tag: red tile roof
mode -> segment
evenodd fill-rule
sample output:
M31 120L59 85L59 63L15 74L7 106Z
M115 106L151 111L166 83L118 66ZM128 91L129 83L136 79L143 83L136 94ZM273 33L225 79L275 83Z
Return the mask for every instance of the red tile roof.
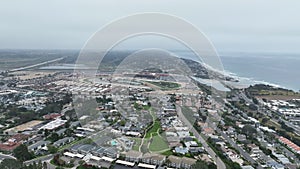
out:
M299 153L300 155L300 147L288 139L281 136L280 138L279 136L279 141L284 144L285 144L295 152Z

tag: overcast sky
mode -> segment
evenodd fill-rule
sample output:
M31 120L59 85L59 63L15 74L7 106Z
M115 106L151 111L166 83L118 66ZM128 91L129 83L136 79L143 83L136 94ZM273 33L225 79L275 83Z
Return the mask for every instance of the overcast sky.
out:
M45 1L37 0L0 0L0 49L14 49L18 48L33 49L81 49L89 37L103 26L111 21L131 14L143 12L162 12L178 16L185 19L195 25L206 34L216 47L218 51L224 51L267 52L272 51L279 52L300 53L300 0L218 0L220 1L210 0L203 1L197 0L193 1L181 0L109 0L105 1L99 0L49 0ZM133 48L143 44L134 42L129 45L124 45L125 48Z

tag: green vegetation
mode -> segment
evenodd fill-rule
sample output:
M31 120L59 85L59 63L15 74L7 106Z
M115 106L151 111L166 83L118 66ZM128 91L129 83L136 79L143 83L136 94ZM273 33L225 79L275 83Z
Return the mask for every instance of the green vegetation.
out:
M278 98L285 99L285 98L289 99L296 98L300 98L300 93L298 92L294 92L294 91L282 88L278 88L268 85L261 84L257 84L255 85L250 87L246 89L246 93L249 98L257 96L262 97L263 97L271 99Z
M135 142L133 146L133 150L138 151L139 151L139 148L141 144L142 140L141 138L130 138L133 139Z
M194 113L196 113L189 108L190 107L184 106L182 107L182 111L185 117L186 117L189 122L193 124L195 122Z
M57 133L53 133L46 139L48 140L52 142L52 143L60 139L61 138Z
M167 150L167 151L160 153L163 155L168 156L173 155L173 154L172 150Z
M299 146L300 144L300 137L294 133L294 129L288 126L283 122L282 121L278 123L274 121L266 119L262 119L261 121L263 121L265 126L269 127L271 129L275 130L278 134L279 135L291 140L296 144Z
M151 142L149 148L149 150L155 152L165 150L169 148L168 145L164 139L159 135L152 137Z
M256 133L257 133L256 129L250 125L246 124L248 125L246 125L243 127L241 132L246 135L246 136L250 138L254 138Z
M9 126L0 130L4 130L7 128L15 127L15 126L34 120L41 120L43 115L49 114L50 113L54 113L61 112L63 105L64 105L72 101L71 95L67 94L61 97L63 98L59 101L50 100L45 104L46 106L41 110L37 112L29 110L23 107L20 108L18 105L12 104L8 105L5 109L1 105L0 107L0 111L4 112L2 114L4 118L0 118L0 124L9 123ZM18 96L9 96L7 97L13 100L19 100ZM12 119L8 123L7 119Z
M134 108L137 110L148 110L152 107L151 106L150 104L146 105L142 105L135 102L134 104Z
M63 160L59 158L61 157L59 155L55 155L51 161L49 162L52 164L59 167L63 167L70 168L74 167L74 162L72 161L71 163L67 163Z
M288 132L294 132L294 129L288 126L282 121L280 121L279 124L280 124L282 129L286 130Z
M47 165L45 161L43 164L40 160L38 163L34 163L27 166L22 163L22 162L12 159L4 159L0 164L0 168L3 169L47 169Z
M16 160L12 159L5 159L1 162L0 167L2 169L21 169L22 165L22 163Z
M215 164L211 163L206 163L208 162L198 160L196 163L197 164L192 165L191 169L217 169L217 166Z
M58 153L57 152L58 150L59 149L51 145L48 145L47 147L49 152L52 154Z
M101 96L103 97L97 97L96 99L97 103L100 103L104 104L114 101L110 98L107 98L106 95Z
M161 81L157 82L151 81L146 81L149 83L159 87L160 88L162 89L160 90L169 90L176 89L180 88L181 85L177 83L171 82Z
M223 153L220 147L221 146L216 144L210 139L212 138L208 138L207 142L208 144L214 151L217 155L218 156L220 157L225 164L226 165L226 169L241 169L240 165L237 163L233 162L227 158L226 157Z
M14 157L15 157L20 161L22 162L25 161L32 159L34 156L33 154L29 152L27 146L22 144L21 145L17 147L17 148L13 150L13 153Z
M149 138L153 135L152 134L156 133L160 130L161 126L159 121L157 120L156 120L153 125L147 132L145 138Z

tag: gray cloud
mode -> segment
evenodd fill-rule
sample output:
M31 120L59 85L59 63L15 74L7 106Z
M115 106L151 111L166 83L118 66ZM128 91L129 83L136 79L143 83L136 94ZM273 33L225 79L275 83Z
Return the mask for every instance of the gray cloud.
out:
M210 1L156 0L129 0L125 1L113 0L108 1L92 0L53 0L49 1L31 0L22 1L16 0L12 0L6 1L4 0L0 2L0 18L1 22L0 31L0 48L53 48L57 49L70 48L80 49L91 35L100 28L113 20L128 15L141 12L160 12L172 14L183 18L191 22L205 33L212 41L219 51L233 50L248 51L270 51L299 52L300 38L300 24L297 19L300 14L300 1L294 0L244 0L246 1L234 0L220 1L214 0ZM134 48L137 43L127 43L123 48Z

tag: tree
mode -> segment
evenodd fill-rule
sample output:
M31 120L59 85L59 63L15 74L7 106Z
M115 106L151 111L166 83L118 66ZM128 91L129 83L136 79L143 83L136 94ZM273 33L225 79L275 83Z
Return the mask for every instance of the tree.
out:
M250 125L245 125L242 129L242 133L248 135L246 136L251 136L252 138L253 134L257 134L255 133L257 132L255 128Z
M254 96L252 99L254 104L258 104L259 102Z
M241 167L238 163L234 162L231 167L233 169L241 169Z
M52 154L57 153L58 149L59 148L54 147L56 146L48 145L47 147L49 152Z
M55 141L59 140L59 135L56 133L52 133L48 138L51 142L55 142Z
M212 163L208 163L204 161L198 160L195 164L190 167L193 169L217 169L217 166L216 165Z
M69 137L73 136L74 131L72 129L68 128L68 130L67 128L65 132L63 133L67 134L65 135Z
M254 104L250 104L249 107L249 109L254 111L258 110L258 107Z
M49 134L49 130L45 129L44 132L44 137L47 137Z
M22 144L19 146L14 150L13 149L13 153L14 157L15 157L22 162L25 161L29 160L33 158L33 154L29 152L27 146Z
M43 169L47 169L48 167L47 168L47 163L45 161L43 164Z
M269 118L263 118L262 120L262 124L266 124L269 120Z
M3 169L21 169L22 167L22 163L16 160L12 159L4 159L0 164L0 168Z

